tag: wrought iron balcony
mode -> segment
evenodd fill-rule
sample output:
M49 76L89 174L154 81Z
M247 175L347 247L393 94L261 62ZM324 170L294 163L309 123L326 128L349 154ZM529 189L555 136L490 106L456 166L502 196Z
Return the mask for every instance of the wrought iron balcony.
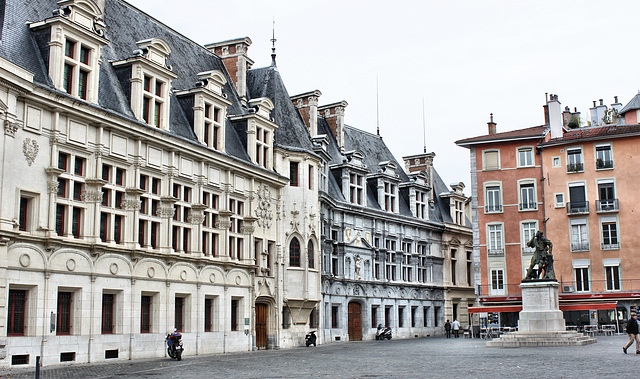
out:
M535 202L525 202L519 204L519 208L521 211L524 210L537 210L537 203Z
M503 209L501 204L497 204L495 205L485 205L485 213L499 213L503 212Z
M578 202L568 202L566 205L567 211L567 215L589 214L589 203L585 201L580 201Z
M571 163L567 165L567 173L572 173L583 172L584 170L584 164L582 163Z
M589 242L587 241L583 242L572 242L571 245L571 251L574 252L580 252L589 251L590 249Z
M596 162L596 168L599 169L608 169L613 168L613 161L611 160L605 160L597 159Z
M620 244L618 243L601 243L601 250L619 250L620 248Z
M617 212L619 211L618 203L618 199L607 199L603 200L596 200L597 211L598 213Z
M488 256L492 256L495 257L500 256L504 256L504 249L489 249L488 252Z

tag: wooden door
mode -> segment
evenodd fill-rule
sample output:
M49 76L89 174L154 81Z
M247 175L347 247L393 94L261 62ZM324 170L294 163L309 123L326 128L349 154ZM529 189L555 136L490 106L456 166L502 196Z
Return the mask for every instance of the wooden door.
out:
M348 332L350 341L362 341L361 313L361 307L360 303L355 302L351 302L348 306Z
M266 304L262 304L258 303L256 306L256 347L259 349L267 349L267 310L268 308Z

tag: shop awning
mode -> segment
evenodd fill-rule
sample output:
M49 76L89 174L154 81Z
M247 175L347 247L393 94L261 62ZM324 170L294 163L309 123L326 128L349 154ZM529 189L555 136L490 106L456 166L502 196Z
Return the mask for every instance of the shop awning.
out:
M562 311L590 310L609 309L616 309L617 302L601 302L597 303L593 302L594 303L578 303L560 304L559 308ZM518 305L511 305L507 306L487 306L469 307L468 312L472 314L475 313L488 313L511 312L519 312L522 310L522 306Z

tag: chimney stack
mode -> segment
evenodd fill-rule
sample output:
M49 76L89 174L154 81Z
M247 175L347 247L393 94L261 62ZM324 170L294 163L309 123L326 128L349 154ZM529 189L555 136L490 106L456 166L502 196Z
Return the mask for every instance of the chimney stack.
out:
M596 105L596 101L593 101L593 106L591 109L590 107L591 126L596 126L603 125L603 119L607 110L607 106L603 104L603 99L599 99L599 103L600 104Z
M562 137L563 133L562 114L561 109L561 105L558 99L558 95L551 94L549 100L547 104L549 113L549 120L550 134L551 138L558 138Z
M322 106L318 108L320 115L324 117L328 124L336 140L341 152L344 153L345 149L344 136L344 113L345 109L348 104L345 100L340 102L334 103Z
M317 136L318 100L322 93L318 90L313 91L289 97L300 113L305 124L312 138Z
M490 116L490 122L488 122L488 133L489 135L493 135L496 134L496 124L493 119L493 113L491 113Z
M247 77L247 72L254 63L247 55L248 47L253 43L249 37L235 39L216 43L204 45L208 50L220 57L228 72L239 96L243 104L247 106L247 89L246 85Z

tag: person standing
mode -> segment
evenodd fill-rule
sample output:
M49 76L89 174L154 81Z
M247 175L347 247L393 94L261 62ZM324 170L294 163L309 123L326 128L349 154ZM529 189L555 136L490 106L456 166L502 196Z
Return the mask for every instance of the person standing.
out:
M451 338L451 324L449 320L448 318L444 326L446 334L446 338Z
M452 325L454 333L455 338L458 338L459 336L460 324L457 319L455 319Z
M623 352L627 355L627 350L633 343L635 340L636 348L636 354L640 354L640 340L638 337L639 327L636 313L631 313L631 317L628 322L626 330L629 337L629 341L623 348Z

